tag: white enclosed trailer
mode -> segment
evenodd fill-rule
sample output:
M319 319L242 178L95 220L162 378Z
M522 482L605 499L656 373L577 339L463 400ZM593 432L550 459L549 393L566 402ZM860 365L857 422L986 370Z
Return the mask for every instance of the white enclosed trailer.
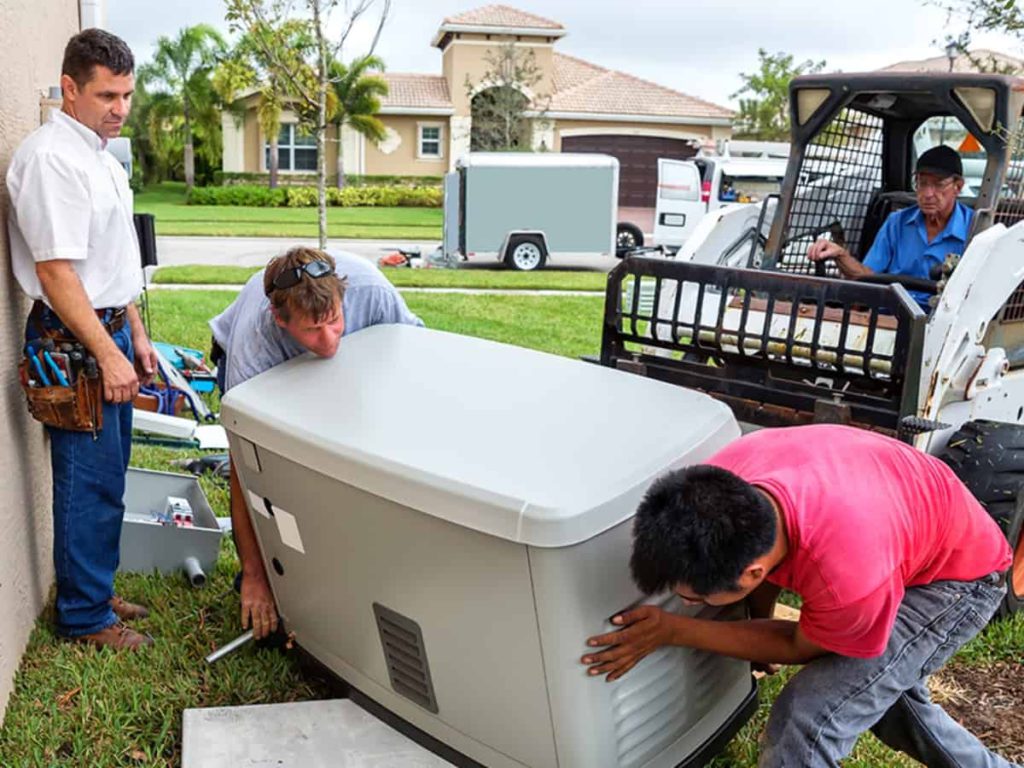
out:
M564 265L581 256L615 255L619 164L614 157L598 154L538 153L470 153L457 160L455 170L445 176L444 193L443 248L446 258L474 261L500 261L515 269L527 271L542 268L549 257Z
M748 718L757 701L748 663L682 648L661 648L613 684L589 676L580 661L587 637L613 629L610 616L644 599L632 582L628 567L633 513L651 481L667 470L703 461L740 435L730 410L703 394L574 360L463 336L404 326L377 326L347 337L333 360L298 357L229 391L221 413L280 614L299 645L345 681L397 717L414 737L428 736L458 753L460 764L508 768L660 768L703 764ZM667 610L705 617L734 618L742 608L688 607L669 593L650 599Z

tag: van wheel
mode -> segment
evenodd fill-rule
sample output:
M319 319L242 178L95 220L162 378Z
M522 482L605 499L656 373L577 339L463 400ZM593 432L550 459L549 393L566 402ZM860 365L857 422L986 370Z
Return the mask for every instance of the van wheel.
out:
M626 252L644 246L644 237L642 232L638 226L628 222L621 222L617 224L616 235L616 253L621 258Z
M971 492L982 504L1004 533L1013 551L1013 559L1007 582L1007 595L996 616L1008 617L1024 607L1024 502L1024 426L993 421L979 420L966 423L952 436L942 457Z
M545 265L547 254L543 241L540 237L523 235L510 238L506 251L505 262L509 268L520 271L532 271L541 269Z

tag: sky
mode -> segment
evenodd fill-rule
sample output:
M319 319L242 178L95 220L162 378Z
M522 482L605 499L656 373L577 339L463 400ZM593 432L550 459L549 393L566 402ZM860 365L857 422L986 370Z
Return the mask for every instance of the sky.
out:
M946 13L929 0L859 0L849 3L827 3L819 0L506 0L505 4L562 23L568 34L556 43L557 51L628 73L724 106L736 106L735 92L743 85L739 73L757 71L757 48L792 53L797 61L825 59L828 71L861 71L877 69L898 61L942 55L947 34L957 35L962 28L958 20L948 25ZM488 4L488 0L395 0L377 50L389 71L440 74L440 52L429 45L443 18ZM174 36L181 27L206 22L229 34L222 0L106 0L106 28L128 41L141 64L149 59L159 36ZM975 39L976 45L1024 57L1024 46L1010 38L994 35ZM373 31L366 23L354 31L341 58L350 59L365 52Z

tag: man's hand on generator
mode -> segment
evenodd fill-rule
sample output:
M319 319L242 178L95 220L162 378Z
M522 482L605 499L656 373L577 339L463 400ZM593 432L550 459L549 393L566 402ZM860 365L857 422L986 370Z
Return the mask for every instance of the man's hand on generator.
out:
M605 650L583 656L581 662L590 666L588 674L594 676L605 674L608 682L616 680L630 670L643 658L658 648L669 643L671 639L671 631L666 620L667 614L656 606L645 605L613 617L612 623L623 627L619 630L590 638L587 642L588 646L595 647L606 646Z

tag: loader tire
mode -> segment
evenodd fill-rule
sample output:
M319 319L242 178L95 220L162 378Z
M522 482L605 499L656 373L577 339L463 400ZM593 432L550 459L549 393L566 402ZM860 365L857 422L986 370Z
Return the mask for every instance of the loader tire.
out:
M1021 610L1024 605L1024 537L1021 532L1024 525L1024 426L993 421L979 420L965 423L950 439L942 457L1000 527L1013 550L1013 561L1007 580L1007 596L997 612L998 617L1008 617Z

